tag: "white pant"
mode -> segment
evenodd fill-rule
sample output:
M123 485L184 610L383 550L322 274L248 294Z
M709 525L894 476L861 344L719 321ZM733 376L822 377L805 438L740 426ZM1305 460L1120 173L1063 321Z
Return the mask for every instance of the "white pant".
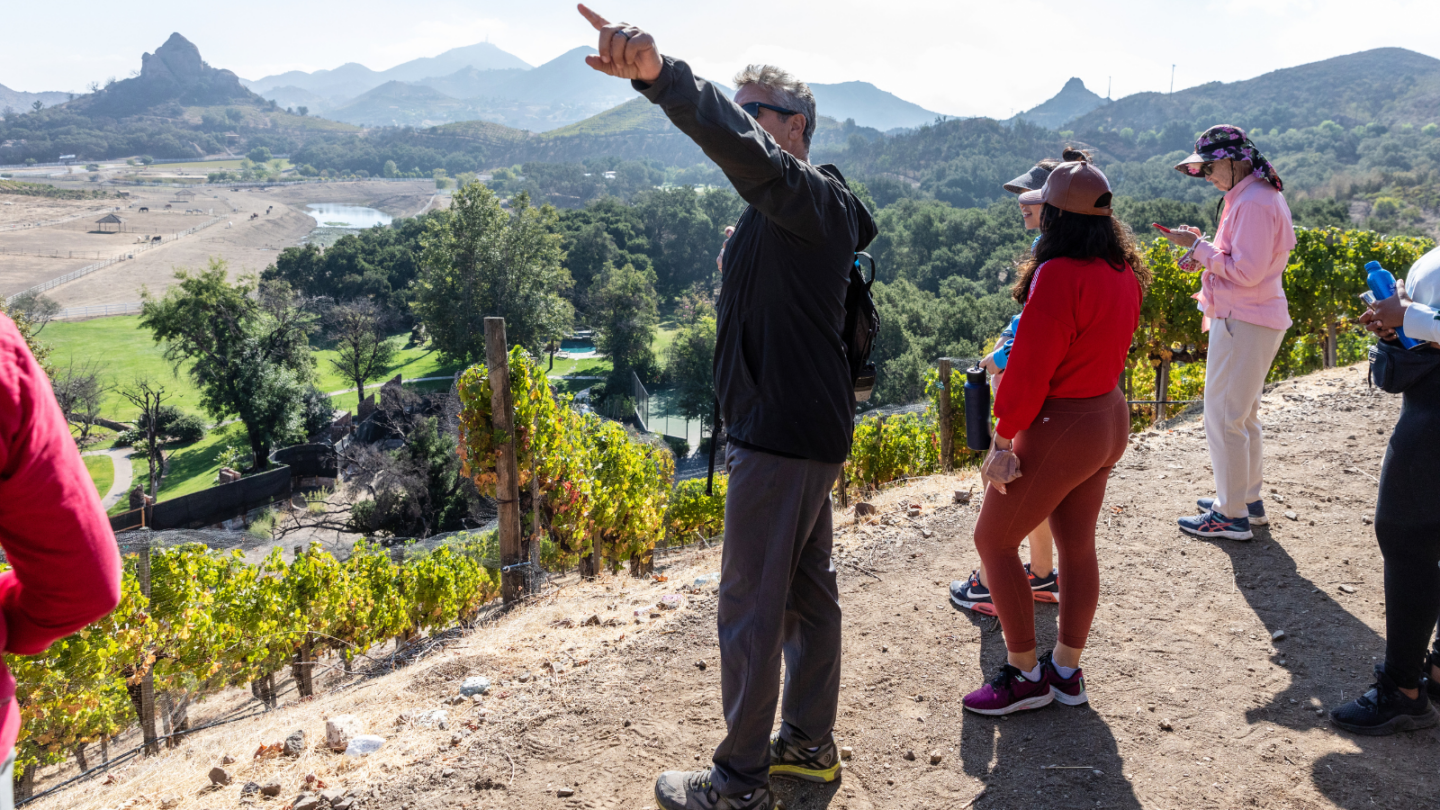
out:
M1286 333L1230 318L1211 321L1204 398L1204 422L1216 487L1214 510L1230 518L1248 516L1247 503L1261 499L1263 444L1258 412L1266 376Z

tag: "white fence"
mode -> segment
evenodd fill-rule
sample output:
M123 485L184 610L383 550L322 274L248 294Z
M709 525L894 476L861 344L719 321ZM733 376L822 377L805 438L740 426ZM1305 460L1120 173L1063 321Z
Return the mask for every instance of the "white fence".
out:
M130 302L124 303L65 308L61 310L54 316L53 320L75 320L120 315L138 314L142 307L142 302Z
M31 287L7 298L7 304L13 302L16 298L31 292L43 292L122 261L133 259L138 254L157 246L171 242L209 227L227 218L222 216L210 220L197 226L175 234L168 240L140 245L127 252L87 266L62 276Z

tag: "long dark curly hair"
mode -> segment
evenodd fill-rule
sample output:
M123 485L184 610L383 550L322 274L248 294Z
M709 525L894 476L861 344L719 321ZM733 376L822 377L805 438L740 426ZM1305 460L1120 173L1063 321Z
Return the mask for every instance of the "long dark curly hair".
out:
M1150 286L1153 277L1128 225L1114 217L1078 214L1063 211L1045 203L1040 216L1041 237L1033 253L1021 260L1016 281L1012 289L1012 297L1023 306L1028 298L1032 279L1038 267L1048 260L1061 257L1079 259L1102 258L1119 273L1127 268L1134 273L1143 293ZM1068 148L1062 153L1066 162L1089 162L1087 154Z

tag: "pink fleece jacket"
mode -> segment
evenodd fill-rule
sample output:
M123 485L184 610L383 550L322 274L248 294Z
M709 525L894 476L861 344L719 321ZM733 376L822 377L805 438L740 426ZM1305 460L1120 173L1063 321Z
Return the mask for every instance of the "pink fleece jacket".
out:
M1201 291L1195 296L1205 317L1203 328L1209 330L1209 320L1231 318L1272 329L1285 330L1292 324L1282 283L1283 273L1296 242L1290 211L1282 193L1258 176L1250 175L1225 194L1221 221L1213 241L1200 240L1193 249L1193 257L1203 267Z

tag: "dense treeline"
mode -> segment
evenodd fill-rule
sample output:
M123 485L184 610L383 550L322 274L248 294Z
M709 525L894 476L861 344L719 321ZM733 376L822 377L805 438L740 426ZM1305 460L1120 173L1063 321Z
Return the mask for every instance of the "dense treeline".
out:
M162 109L151 115L117 118L88 115L63 106L27 112L7 109L0 118L0 164L19 164L31 159L39 163L56 162L61 154L76 154L81 161L146 155L161 159L193 158L226 152L226 132L234 132L244 139L247 151L261 145L276 153L290 153L308 140L333 140L339 136L322 130L313 131L277 128L266 118L253 109L238 107L218 108L203 114L201 125L187 124L183 108Z

